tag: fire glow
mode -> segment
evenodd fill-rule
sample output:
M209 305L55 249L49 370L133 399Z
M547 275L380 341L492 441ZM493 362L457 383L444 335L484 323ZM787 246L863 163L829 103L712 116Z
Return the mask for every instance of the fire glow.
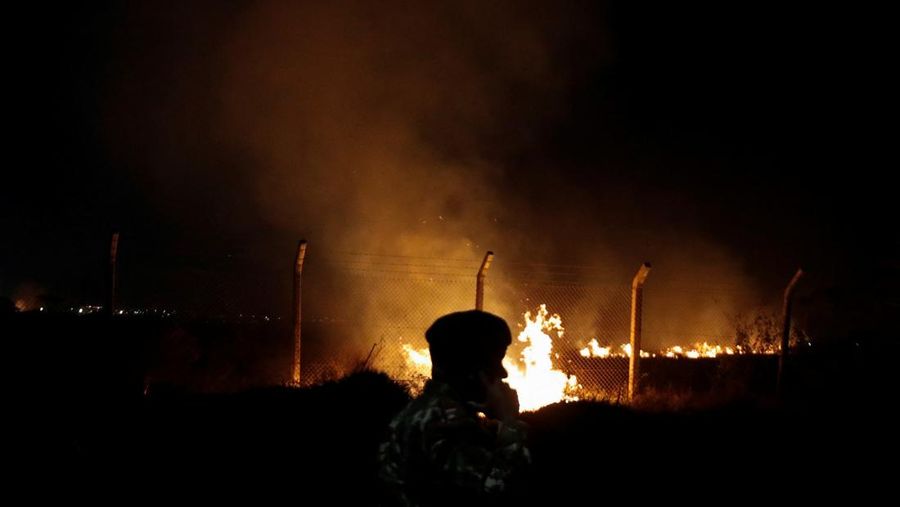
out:
M561 339L565 332L560 315L549 313L544 303L535 313L529 311L524 314L524 325L516 340L525 345L517 358L510 350L502 362L508 373L507 383L518 392L521 411L533 411L553 403L578 400L583 389L574 375L569 375L554 366L553 359L559 357L553 350L553 335ZM749 354L771 354L776 352L770 349L755 351L739 346L725 346L698 342L689 347L673 346L655 353L640 350L641 358L657 357L695 359L714 358L721 356ZM578 351L581 356L587 358L630 358L632 354L631 344L622 344L615 348L611 345L602 346L595 337ZM422 377L431 377L431 358L427 348L417 349L408 344L403 344L407 370Z
M706 342L699 342L687 347L677 345L658 352L651 352L640 350L641 358L656 357L697 359L702 358L714 358L725 355L762 354L773 354L777 352L774 348L756 351L752 351L740 346L723 346L716 344L710 344ZM630 344L619 345L619 350L614 352L611 346L600 346L597 339L592 339L587 346L578 351L581 356L587 358L609 358L614 357L631 358L632 352Z
M535 314L528 312L524 313L525 324L515 340L526 345L518 358L512 357L508 354L502 361L509 375L505 382L517 391L521 411L533 411L550 404L562 401L578 401L576 393L580 388L574 375L568 375L554 367L552 359L553 355L553 340L550 334L555 334L558 339L563 336L564 330L561 317L557 314L550 315L543 303ZM431 358L427 348L417 349L408 344L403 344L407 368L417 374L431 376Z
M553 341L549 333L555 333L560 339L564 332L561 317L557 314L550 315L543 303L533 317L530 311L524 314L525 325L516 340L527 344L518 360L508 357L504 358L503 364L510 376L505 380L518 393L521 410L531 411L559 401L575 401L579 398L574 394L579 388L576 377L555 369L552 363L552 351Z

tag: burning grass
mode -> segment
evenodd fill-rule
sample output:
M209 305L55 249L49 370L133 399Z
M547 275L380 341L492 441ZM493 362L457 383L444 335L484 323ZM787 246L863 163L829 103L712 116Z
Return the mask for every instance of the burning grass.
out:
M522 411L533 411L553 403L586 400L617 402L624 401L624 383L627 379L627 360L632 354L631 346L625 343L617 347L601 345L595 337L584 347L578 350L578 363L594 367L594 372L582 367L588 374L603 371L607 378L606 385L600 385L563 368L564 363L571 370L572 359L564 359L554 347L554 342L564 338L565 330L561 315L550 312L545 304L541 304L534 312L528 311L523 315L523 321L513 347L509 349L503 363L509 374L506 382L518 392ZM702 343L689 346L674 346L658 352L640 351L641 357L650 361L651 365L666 359L688 359L701 361L734 356L772 355L774 350L752 350L748 347ZM406 342L402 346L405 362L398 378L426 379L430 376L431 359L427 348L416 348ZM671 386L654 386L658 390L663 389L675 393ZM424 382L408 381L414 390ZM708 370L709 366L700 365L699 370Z

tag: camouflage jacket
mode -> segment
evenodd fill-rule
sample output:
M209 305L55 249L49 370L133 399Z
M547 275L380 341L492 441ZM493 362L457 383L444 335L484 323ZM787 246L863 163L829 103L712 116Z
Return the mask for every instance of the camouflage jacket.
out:
M379 476L385 487L387 500L392 505L410 506L494 504L504 499L510 499L519 487L531 459L525 440L525 424L519 421L504 423L481 416L476 405L461 400L447 384L429 380L422 394L399 413L390 424L387 439L379 448Z

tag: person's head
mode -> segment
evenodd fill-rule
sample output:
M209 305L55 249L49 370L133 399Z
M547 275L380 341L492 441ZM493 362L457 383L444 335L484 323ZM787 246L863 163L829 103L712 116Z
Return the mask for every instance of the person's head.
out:
M425 333L432 359L432 377L437 380L449 383L463 395L475 401L483 401L486 395L482 384L495 382L506 377L507 373L502 364L502 360L511 341L511 332L506 322L498 316L478 310L472 310L448 314L437 319Z

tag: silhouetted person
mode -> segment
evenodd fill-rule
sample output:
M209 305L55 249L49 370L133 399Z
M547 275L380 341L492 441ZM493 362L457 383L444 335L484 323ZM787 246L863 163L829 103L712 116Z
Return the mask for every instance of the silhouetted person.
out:
M436 320L426 333L432 360L432 379L427 382L422 393L397 415L390 424L388 438L379 448L379 475L386 488L390 505L452 505L463 506L504 503L521 492L523 475L530 462L530 454L526 444L526 426L518 418L519 406L516 392L501 380L508 375L501 363L512 337L508 325L500 317L481 311L474 310L446 315Z

